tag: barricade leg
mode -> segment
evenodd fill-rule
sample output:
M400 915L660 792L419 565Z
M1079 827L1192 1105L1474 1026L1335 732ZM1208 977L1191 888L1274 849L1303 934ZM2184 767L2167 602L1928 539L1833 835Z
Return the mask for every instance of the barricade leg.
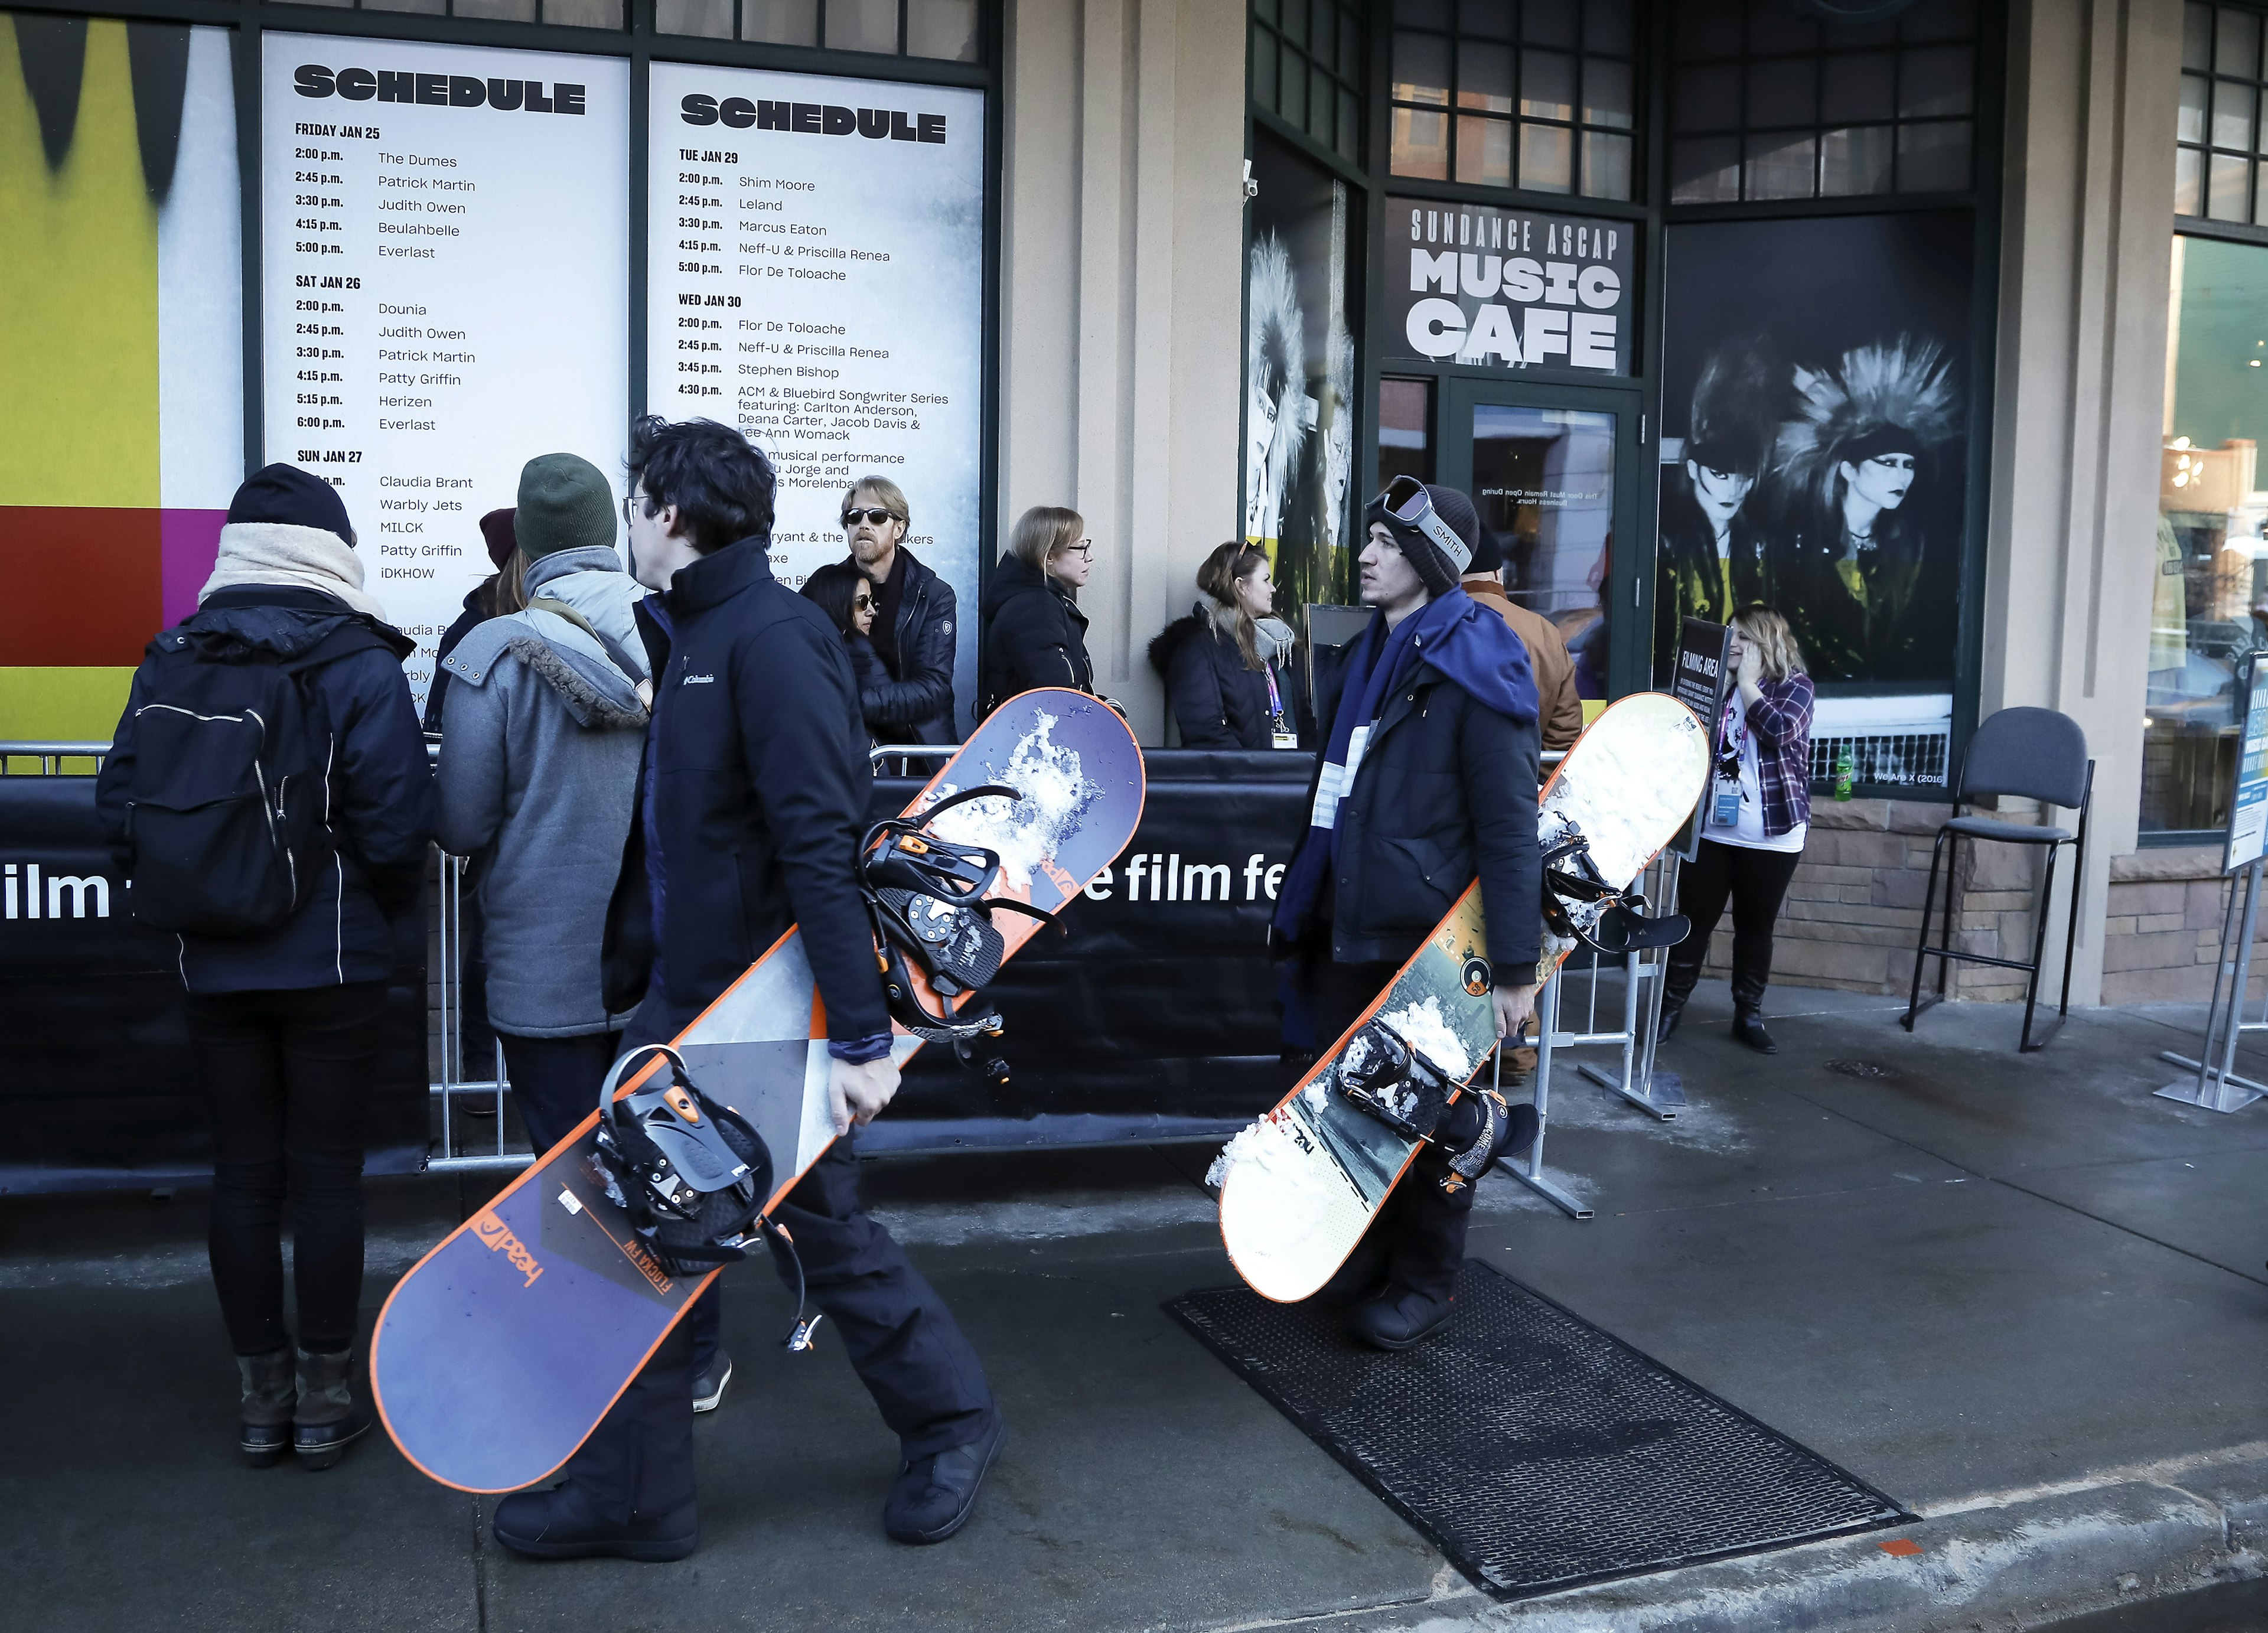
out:
M2257 860L2244 870L2241 914L2236 886L2231 886L2200 1057L2193 1059L2171 1051L2161 1052L2161 1058L2190 1070L2195 1074L2155 1091L2154 1095L2221 1113L2232 1113L2268 1094L2268 1085L2238 1076L2234 1070L2238 1038L2242 1032L2264 1029L2264 1023L2245 1023L2240 1019L2249 987L2252 945L2256 933L2264 863ZM2233 930L2237 942L2232 967L2230 943ZM2227 1000L2222 997L2224 975L2229 977Z
M1561 982L1556 980L1546 984L1540 994L1535 1019L1538 1056L1532 1099L1538 1122L1536 1136L1525 1161L1501 1165L1517 1180L1546 1198L1572 1219L1589 1219L1594 1212L1543 1174L1543 1157L1549 1122L1550 1072L1557 1024ZM1500 1041L1493 1056L1494 1083L1500 1091L1502 1056L1509 1039Z

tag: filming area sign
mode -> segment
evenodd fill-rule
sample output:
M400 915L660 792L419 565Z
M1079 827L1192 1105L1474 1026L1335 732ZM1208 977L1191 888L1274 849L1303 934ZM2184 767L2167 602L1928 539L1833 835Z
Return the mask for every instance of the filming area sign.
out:
M1387 351L1393 356L1513 371L1538 366L1629 375L1634 300L1633 229L1629 223L1392 196L1386 212Z

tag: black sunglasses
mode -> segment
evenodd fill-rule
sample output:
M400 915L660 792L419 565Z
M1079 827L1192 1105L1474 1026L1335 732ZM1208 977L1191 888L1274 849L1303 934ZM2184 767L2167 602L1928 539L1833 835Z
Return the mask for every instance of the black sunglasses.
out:
M891 520L903 520L895 511L881 508L853 509L844 511L842 519L843 526L848 528L857 526L862 519L878 527Z

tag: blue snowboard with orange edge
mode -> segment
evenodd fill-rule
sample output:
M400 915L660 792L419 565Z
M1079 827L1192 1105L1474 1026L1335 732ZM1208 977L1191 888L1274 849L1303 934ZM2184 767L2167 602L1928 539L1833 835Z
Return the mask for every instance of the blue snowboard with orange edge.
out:
M410 1270L383 1306L371 1351L372 1388L386 1429L407 1458L434 1480L483 1494L516 1490L546 1479L572 1455L711 1277L673 1276L637 1236L624 1210L609 1201L596 1150L593 1114ZM990 899L1013 899L1051 914L1062 909L1130 843L1138 828L1146 789L1140 751L1124 720L1101 702L1079 692L1049 688L1020 694L996 710L907 809L911 817L960 789L1005 784L1023 797L976 798L939 815L934 832L998 852L1003 864ZM792 930L674 1041L696 1085L752 1122L771 1151L777 1183L769 1212L832 1143L825 1019L798 933ZM1010 956L1039 930L1039 921L1009 910L994 917ZM902 1065L923 1041L898 1028L892 1058ZM658 1055L619 1091L627 1094L661 1066ZM944 1002L924 986L924 1007L940 1013Z

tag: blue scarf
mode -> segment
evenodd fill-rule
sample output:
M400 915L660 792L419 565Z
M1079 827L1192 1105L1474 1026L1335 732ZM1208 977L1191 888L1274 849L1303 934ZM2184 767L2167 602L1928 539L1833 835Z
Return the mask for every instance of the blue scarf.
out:
M1452 588L1389 631L1382 616L1373 620L1352 649L1315 792L1310 827L1283 881L1273 925L1288 940L1299 938L1338 859L1342 802L1353 791L1372 731L1393 694L1423 660L1483 706L1525 725L1538 719L1537 695L1525 645L1501 616L1477 605L1462 588Z

